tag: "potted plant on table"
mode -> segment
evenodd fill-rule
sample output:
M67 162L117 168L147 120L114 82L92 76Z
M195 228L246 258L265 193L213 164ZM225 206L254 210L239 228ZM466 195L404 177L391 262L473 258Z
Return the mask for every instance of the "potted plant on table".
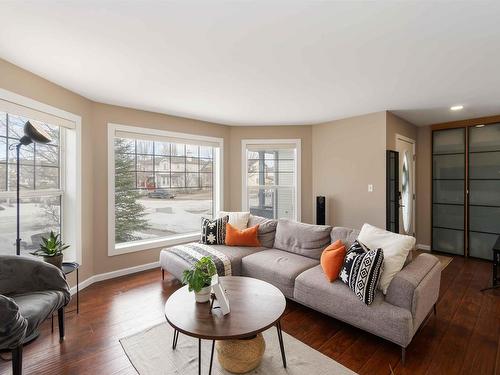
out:
M42 240L40 244L40 248L31 254L38 256L43 256L44 261L53 265L59 268L63 267L62 266L63 256L63 251L70 246L63 243L60 238L60 234L56 234L51 230L49 237L42 237Z
M207 257L202 257L197 261L192 269L186 270L183 273L183 278L182 283L188 285L189 291L194 291L196 303L204 303L210 301L211 283L211 279L217 272L215 265L211 258Z

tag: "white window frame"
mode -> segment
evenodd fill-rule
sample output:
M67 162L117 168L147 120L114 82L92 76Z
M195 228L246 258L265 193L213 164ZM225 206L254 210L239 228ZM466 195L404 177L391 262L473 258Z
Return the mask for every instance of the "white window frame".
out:
M295 185L296 189L295 204L295 214L294 221L301 221L301 139L242 139L241 144L241 158L242 180L242 192L241 196L242 202L242 211L249 211L248 202L248 170L247 147L250 145L262 145L285 144L293 144L296 150L295 167Z
M135 133L144 135L173 138L202 142L216 143L215 170L213 183L214 195L214 215L215 217L222 208L223 202L223 162L224 158L223 149L224 144L223 139L214 137L184 133L162 130L141 126L133 126L114 123L108 123L108 234L108 256L114 256L134 252L147 250L189 242L199 239L201 231L190 233L152 239L129 242L118 244L115 243L115 172L114 168L115 164L114 139L117 131Z
M21 198L45 196L61 196L62 190L61 209L61 232L63 241L69 244L75 254L73 259L64 259L70 261L75 261L82 265L82 197L81 172L82 168L81 147L81 117L77 115L4 89L0 88L0 99L10 103L14 106L21 106L25 108L20 115L47 122L46 115L57 117L71 124L60 128L66 128L61 133L60 148L61 152L60 175L60 189L37 190L21 192ZM0 192L0 197L15 198L15 191Z

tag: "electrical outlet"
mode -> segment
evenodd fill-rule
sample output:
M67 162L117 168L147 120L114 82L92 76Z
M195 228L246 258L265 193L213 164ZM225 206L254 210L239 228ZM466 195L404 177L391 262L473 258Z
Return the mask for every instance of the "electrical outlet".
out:
M374 188L372 184L369 184L368 187L368 192L373 192Z

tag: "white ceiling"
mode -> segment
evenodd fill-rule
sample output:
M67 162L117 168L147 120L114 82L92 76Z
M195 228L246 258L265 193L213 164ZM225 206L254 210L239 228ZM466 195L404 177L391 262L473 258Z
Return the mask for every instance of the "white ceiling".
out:
M234 1L65 1L48 0L16 1L0 1L0 57L95 101L235 125L309 124L389 109L418 125L500 113L500 2L398 2ZM450 112L449 106L463 103L464 111Z

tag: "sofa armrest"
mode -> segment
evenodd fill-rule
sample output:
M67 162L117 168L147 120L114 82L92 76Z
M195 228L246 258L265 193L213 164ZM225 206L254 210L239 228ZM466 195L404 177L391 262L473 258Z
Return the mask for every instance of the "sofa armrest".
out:
M12 299L0 294L0 349L13 349L19 345L25 337L28 324L27 320L19 314L19 309L16 303Z
M60 269L50 264L31 258L20 256L0 256L0 293L6 295L26 293L37 291L42 291L51 290L64 292L65 300L65 305L70 301L70 290L63 273Z
M421 254L405 267L394 277L389 286L386 296L386 302L410 311L413 317L414 327L414 332L418 328L434 305L437 301L439 296L440 280L442 267L439 261L435 256L428 254Z

